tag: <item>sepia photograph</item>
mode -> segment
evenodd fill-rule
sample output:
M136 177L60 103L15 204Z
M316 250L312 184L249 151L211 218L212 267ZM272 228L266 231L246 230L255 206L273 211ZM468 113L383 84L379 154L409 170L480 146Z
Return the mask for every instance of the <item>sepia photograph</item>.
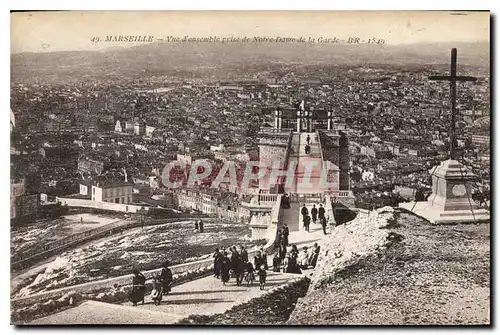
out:
M10 324L27 328L50 325L306 326L491 326L491 154L490 11L10 11Z

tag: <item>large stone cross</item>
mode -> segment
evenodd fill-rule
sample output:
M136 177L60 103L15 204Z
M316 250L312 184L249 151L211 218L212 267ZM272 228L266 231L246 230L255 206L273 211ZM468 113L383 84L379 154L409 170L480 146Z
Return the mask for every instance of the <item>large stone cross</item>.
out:
M436 80L441 81L445 80L450 82L451 108L451 116L450 139L450 159L457 159L456 154L455 126L456 106L456 81L475 81L478 79L476 77L466 76L457 76L456 72L457 68L457 49L453 48L451 51L451 68L449 76L429 76L429 80Z

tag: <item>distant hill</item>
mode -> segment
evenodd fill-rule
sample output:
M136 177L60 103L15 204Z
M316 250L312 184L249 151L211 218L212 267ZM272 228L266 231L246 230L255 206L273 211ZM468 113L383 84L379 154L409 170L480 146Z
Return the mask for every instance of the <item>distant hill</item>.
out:
M11 55L11 79L41 77L49 79L104 77L108 76L119 77L133 77L139 75L181 75L184 71L203 76L203 72L213 75L235 68L246 69L251 72L253 67L269 66L275 64L287 64L308 65L312 64L341 65L391 64L395 65L416 64L422 65L431 64L448 64L452 47L458 47L459 65L468 65L488 67L490 62L489 45L486 41L476 43L445 43L400 45L396 46L367 44L361 45L331 44L313 44L256 43L240 44L178 43L145 45L121 49L102 51L75 51L44 53L23 53Z

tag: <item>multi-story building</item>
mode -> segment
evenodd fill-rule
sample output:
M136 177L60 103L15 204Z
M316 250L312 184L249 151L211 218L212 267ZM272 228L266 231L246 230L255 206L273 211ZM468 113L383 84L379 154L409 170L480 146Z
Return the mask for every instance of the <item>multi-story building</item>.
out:
M95 174L99 175L106 171L108 164L106 164L106 162L88 157L78 158L78 171L81 173L86 173Z
M233 222L248 222L249 214L245 212L238 202L231 199L223 198L199 190L189 189L183 189L176 192L178 204L180 208L196 210L206 214L214 216L221 219Z
M15 221L24 220L30 220L36 217L38 210L40 206L40 198L38 193L34 193L30 194L27 191L26 182L24 178L20 180L11 180L10 214L10 219Z
M140 136L144 134L145 134L146 126L146 124L142 121L136 121L134 125L134 135Z
M109 180L102 183L98 183L95 185L91 185L90 189L91 191L91 200L95 201L104 202L118 203L123 204L128 204L132 202L133 184L128 182L120 181Z

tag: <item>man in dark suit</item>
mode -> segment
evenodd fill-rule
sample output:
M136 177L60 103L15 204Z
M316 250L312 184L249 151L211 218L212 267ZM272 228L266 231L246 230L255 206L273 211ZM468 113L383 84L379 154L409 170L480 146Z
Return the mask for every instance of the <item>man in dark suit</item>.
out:
M309 213L308 208L307 210L306 204L304 204L301 210L301 214L303 218L303 221L305 221L305 215L306 217Z
M325 210L322 204L320 204L320 206L318 210L318 217L321 221L325 216Z

